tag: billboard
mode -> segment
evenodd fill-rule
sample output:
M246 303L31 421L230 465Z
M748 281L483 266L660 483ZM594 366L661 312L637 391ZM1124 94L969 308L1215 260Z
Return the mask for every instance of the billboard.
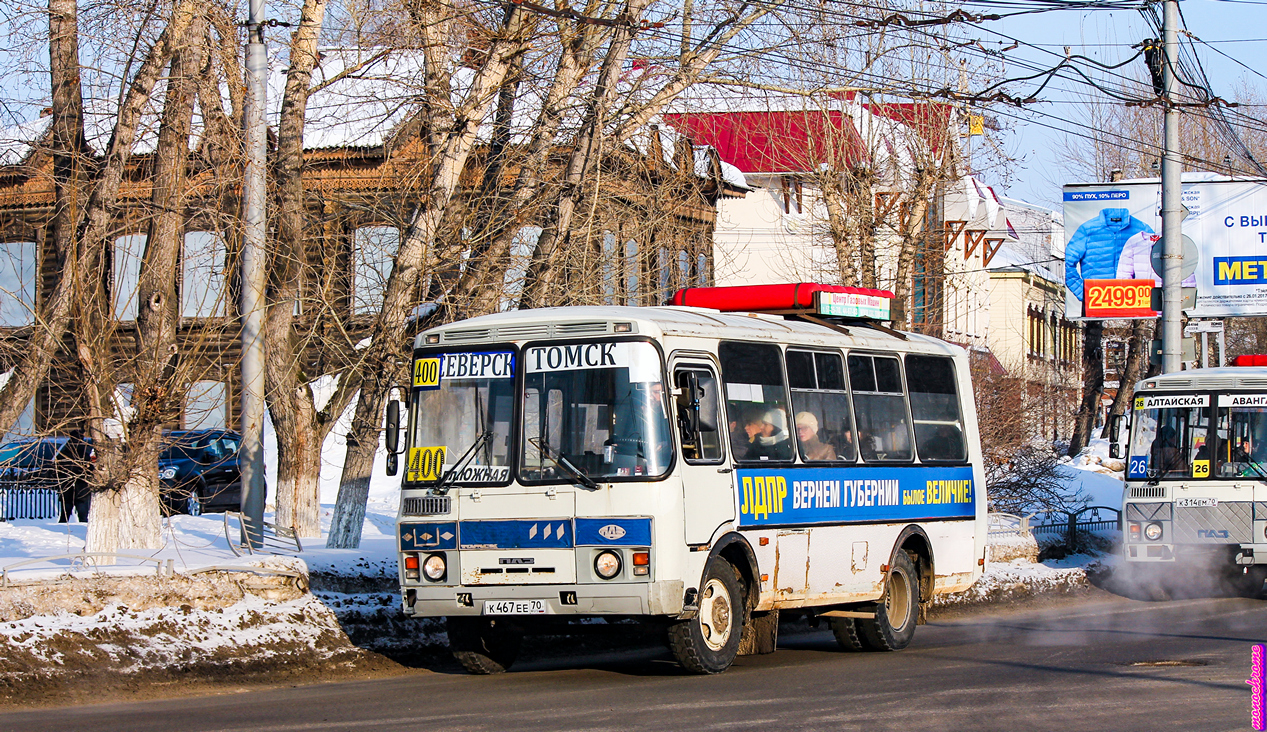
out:
M1063 189L1067 318L1124 318L1157 317L1148 305L1149 286L1161 287L1161 187L1158 178L1109 183L1067 185ZM1215 318L1233 316L1267 315L1267 180L1234 179L1210 174L1186 174L1182 194L1185 215L1182 226L1184 255L1182 287L1195 290L1195 303L1184 312L1191 317Z

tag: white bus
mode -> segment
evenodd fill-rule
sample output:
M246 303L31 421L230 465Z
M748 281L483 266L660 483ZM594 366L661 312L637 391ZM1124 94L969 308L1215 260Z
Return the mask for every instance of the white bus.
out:
M1122 514L1124 559L1139 575L1154 571L1163 586L1178 564L1218 572L1237 591L1251 596L1260 593L1267 578L1267 368L1237 366L1186 371L1149 378L1137 383L1133 406ZM1239 357L1238 361L1254 362L1255 357ZM1113 444L1113 453L1120 456L1119 445ZM1111 434L1121 434L1116 423Z
M399 446L397 402L389 402L388 445L406 459L398 526L403 610L414 617L446 617L453 654L472 673L499 673L514 661L522 637L581 619L635 620L665 631L673 655L691 673L720 673L740 654L774 652L780 610L824 617L844 648L897 651L909 644L933 594L967 589L983 572L987 527L981 454L966 351L938 339L888 330L877 319L887 319L889 292L809 285L680 290L674 302L711 307L574 307L517 311L475 318L428 330L416 337L406 445Z

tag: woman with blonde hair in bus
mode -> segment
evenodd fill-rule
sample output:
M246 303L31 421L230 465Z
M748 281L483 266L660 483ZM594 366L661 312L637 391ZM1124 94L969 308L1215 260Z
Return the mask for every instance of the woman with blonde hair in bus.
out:
M818 437L819 423L815 414L805 411L795 414L795 424L802 457L806 461L818 461L835 460L837 456L834 446L822 442Z

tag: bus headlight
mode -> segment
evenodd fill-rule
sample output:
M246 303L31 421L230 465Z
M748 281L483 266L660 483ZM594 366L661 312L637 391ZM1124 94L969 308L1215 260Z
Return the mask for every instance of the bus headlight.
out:
M594 568L597 575L604 580L611 580L621 572L622 564L620 557L615 553L611 551L603 551L596 556L594 564Z
M444 555L440 554L430 554L423 564L423 572L427 579L431 581L436 582L443 580L447 569Z
M1157 541L1161 539L1163 531L1160 523L1153 522L1148 524L1144 527L1144 537L1150 541Z

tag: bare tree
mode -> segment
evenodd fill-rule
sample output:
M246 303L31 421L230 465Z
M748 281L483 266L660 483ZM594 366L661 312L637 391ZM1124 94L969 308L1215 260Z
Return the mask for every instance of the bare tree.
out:
M269 300L265 324L267 396L270 413L277 437L278 461L275 484L278 525L294 528L301 537L319 536L319 486L322 443L346 403L346 399L318 411L304 373L302 354L306 332L296 324L296 302L300 297L301 277L308 260L309 243L303 170L303 137L308 96L317 59L317 43L326 7L326 0L305 0L291 43L272 171L277 202L269 270Z
M426 202L418 206L402 239L387 283L382 305L371 327L371 341L359 366L340 382L339 391L359 389L354 423L349 435L341 485L328 541L330 547L354 547L359 545L375 452L377 448L386 390L394 383L408 345L402 329L416 302L415 296L429 253L433 250L444 219L477 138L477 132L516 57L523 52L534 24L519 5L509 8L461 102L454 111L451 126L445 131L429 172ZM424 26L424 32L436 32L437 26Z

